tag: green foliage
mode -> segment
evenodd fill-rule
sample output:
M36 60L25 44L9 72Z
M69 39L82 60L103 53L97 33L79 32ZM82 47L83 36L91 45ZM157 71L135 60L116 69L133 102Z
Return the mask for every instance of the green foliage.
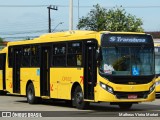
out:
M79 22L77 26L78 29L92 30L95 31L105 31L103 30L112 31L120 31L137 32L143 32L143 28L142 27L143 23L141 19L140 18L136 18L136 16L129 14L121 7L117 7L108 10L104 8L97 4L97 5L94 6L94 9L93 9L88 13L86 17L82 16L84 17L80 18Z
M27 37L26 40L30 40L30 37Z
M3 43L4 40L2 40L4 39L0 37L0 43Z

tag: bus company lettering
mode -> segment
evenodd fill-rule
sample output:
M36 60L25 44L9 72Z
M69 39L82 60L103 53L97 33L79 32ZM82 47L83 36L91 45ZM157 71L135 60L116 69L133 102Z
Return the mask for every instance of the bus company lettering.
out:
M53 84L51 84L50 89L50 91L53 91Z
M62 79L62 81L71 81L72 79L72 77L63 76Z
M145 43L146 41L146 39L140 38L130 38L116 37L111 37L110 40L110 42L116 42L129 43Z
M117 41L120 42L130 42L143 43L147 41L144 39L130 38L125 38L117 37Z
M80 79L80 84L83 83L84 79L84 76L80 76L81 80Z
M9 88L12 88L13 86L11 82L10 81Z
M115 86L116 90L122 90L122 87L116 87Z

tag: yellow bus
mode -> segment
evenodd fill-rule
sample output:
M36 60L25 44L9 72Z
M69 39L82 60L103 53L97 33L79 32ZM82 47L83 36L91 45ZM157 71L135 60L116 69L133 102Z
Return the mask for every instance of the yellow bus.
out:
M160 43L156 43L154 44L155 48L155 72L156 76L155 85L156 86L155 89L157 96L158 97L160 93Z
M5 73L6 70L5 69L6 65L5 67L6 61L6 56L7 48L3 48L0 52L0 95L3 95L7 93L5 90L6 88L6 81L5 77L6 71Z
M32 40L13 42L9 42L7 46L9 51L6 55L6 88L8 92L15 94L26 95L28 103L33 104L38 102L42 99L58 99L65 100L78 109L83 109L87 107L90 102L108 102L112 105L119 105L119 107L127 109L131 108L132 104L143 102L151 101L155 100L154 67L154 46L152 37L150 35L142 33L122 32L115 32L103 31L99 32L91 31L65 31L67 32L50 33L41 36Z

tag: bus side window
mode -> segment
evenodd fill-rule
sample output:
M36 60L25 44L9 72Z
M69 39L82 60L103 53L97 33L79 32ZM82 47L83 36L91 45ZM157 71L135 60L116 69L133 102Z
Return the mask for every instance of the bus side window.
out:
M35 46L31 46L31 66L35 67L39 67L40 63L39 65L40 58L39 60L39 50L37 45L33 45Z
M68 43L68 53L71 53L74 54L72 53L77 54L81 54L82 52L82 42L70 42L72 43Z
M66 66L66 43L57 43L59 44L54 44L53 47L53 53L52 62L52 66L61 67L62 66Z
M67 66L75 67L80 66L82 66L82 42L69 42L68 45L67 61Z
M77 55L77 65L80 66L82 65L82 55Z
M23 53L22 58L22 66L25 67L29 67L30 65L30 60L31 50L30 46L26 46L24 48L23 46L23 51L22 55Z

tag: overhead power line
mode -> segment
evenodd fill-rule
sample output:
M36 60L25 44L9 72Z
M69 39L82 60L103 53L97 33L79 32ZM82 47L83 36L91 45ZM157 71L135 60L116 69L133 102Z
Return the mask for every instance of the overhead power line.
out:
M3 39L19 39L32 38L36 38L40 36L18 36L16 37L3 37Z
M18 34L35 34L35 33L48 33L48 30L47 29L46 30L30 30L30 31L7 31L7 32L0 32L0 35L3 35L4 36L4 35L6 36L6 35L18 35ZM56 29L57 26L52 30L52 33L54 31L54 32L58 32L58 31L67 31L67 29ZM63 23L61 22L58 25ZM56 30L55 30L56 29Z
M17 7L15 8L20 7L47 7L49 5L0 5L0 7Z
M9 7L16 8L20 7L18 8L24 7L22 8L27 7L25 8L30 7L36 8L43 7L48 7L48 5L0 5L1 8L8 8ZM160 7L158 4L157 6L155 5L151 6L153 5L150 5L146 6L121 6L124 8L160 8ZM86 8L91 8L94 6L74 6L72 7L79 8L77 7ZM70 6L66 5L57 5L55 6L62 7L67 7L67 8ZM108 8L112 8L116 6L103 6L101 7Z
M0 32L1 35L11 35L24 34L30 34L39 33L43 33L41 32L47 33L47 30L33 30L29 31L21 31L17 32L19 31L15 32L10 31L12 32Z

